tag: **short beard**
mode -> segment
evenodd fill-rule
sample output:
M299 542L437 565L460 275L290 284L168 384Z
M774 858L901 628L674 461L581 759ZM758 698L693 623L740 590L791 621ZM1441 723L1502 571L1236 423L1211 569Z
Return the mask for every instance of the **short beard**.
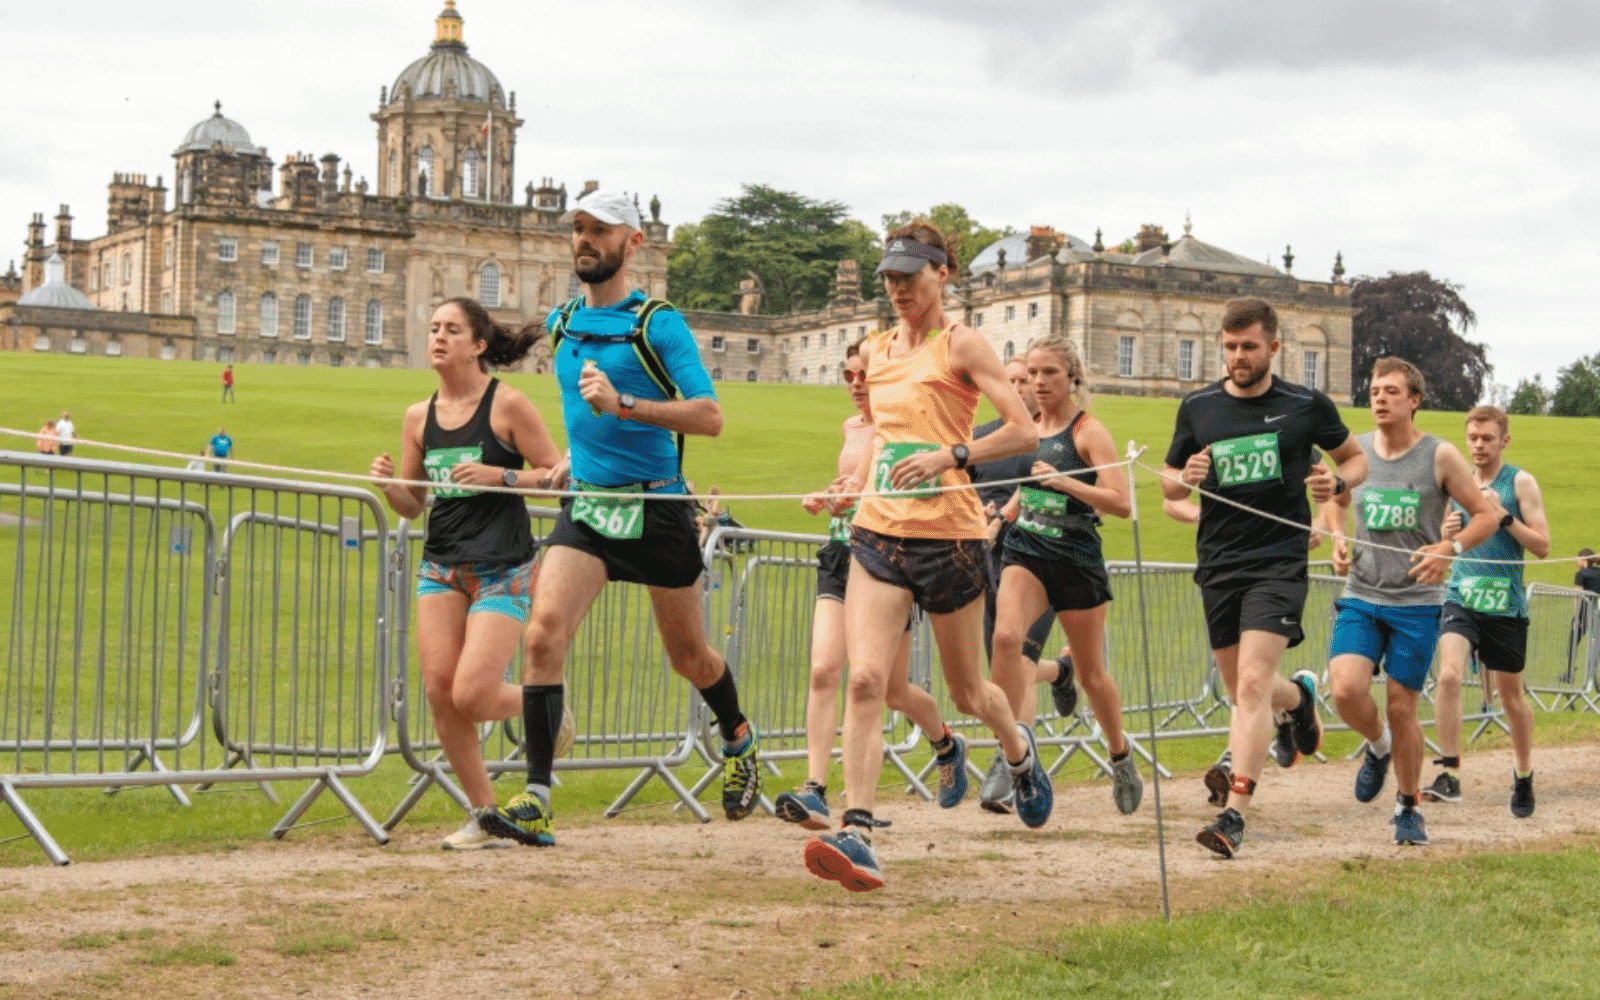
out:
M584 248L594 251L595 261L588 265L578 262L579 253L574 255L574 268L576 276L585 284L594 285L604 283L616 275L623 268L624 258L621 250L609 256L594 248Z
M1270 375L1271 371L1270 365L1258 370L1252 369L1252 374L1248 381L1240 381L1232 368L1229 372L1229 377L1239 389L1251 389L1262 380Z

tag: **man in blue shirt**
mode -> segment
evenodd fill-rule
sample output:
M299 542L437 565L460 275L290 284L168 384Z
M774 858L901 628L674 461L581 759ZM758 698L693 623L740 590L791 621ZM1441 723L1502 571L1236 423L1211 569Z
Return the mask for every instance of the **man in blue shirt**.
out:
M217 433L209 441L210 454L217 460L213 466L215 472L225 472L227 464L225 460L229 458L234 448L234 442L223 427L219 426Z
M628 262L645 241L637 208L621 193L597 190L579 199L560 221L570 226L576 274L584 286L584 295L549 314L554 372L560 386L575 498L567 500L547 540L525 639L524 710L528 772L527 792L512 799L503 812L482 821L490 832L536 846L552 845L550 790L554 743L563 715L565 658L572 638L607 581L624 581L647 586L661 638L673 670L694 684L716 717L724 744L723 808L729 820L750 814L760 795L756 734L740 710L734 678L704 636L699 578L703 570L692 501L644 498L685 493L680 450L683 435L718 436L723 416L693 336L678 311L652 303L628 281Z

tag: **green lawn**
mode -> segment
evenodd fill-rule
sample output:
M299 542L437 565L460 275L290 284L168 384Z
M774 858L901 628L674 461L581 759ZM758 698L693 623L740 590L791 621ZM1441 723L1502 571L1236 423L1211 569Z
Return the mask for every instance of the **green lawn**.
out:
M0 398L0 424L31 432L64 408L71 410L81 436L188 453L201 449L219 424L228 426L240 459L362 474L374 453L396 450L402 408L433 391L431 371L238 365L238 404L220 404L220 365L17 353L0 355L7 390ZM726 416L724 435L715 440L690 440L686 470L702 491L715 483L728 493L797 493L823 486L835 474L840 422L852 412L842 387L719 383ZM1600 451L1586 445L1600 432L1600 420L1517 416L1508 458L1539 476L1551 517L1555 555L1572 555L1581 545L1600 546L1586 519L1593 506L1592 484L1600 479ZM1130 439L1148 448L1144 461L1159 467L1170 435L1176 400L1102 397L1095 406L1120 446ZM1158 482L1141 472L1139 494L1145 559L1192 561L1192 529L1162 517ZM793 531L819 532L824 525L790 501L733 503L734 514L748 526ZM529 394L562 442L557 395L551 376L513 375L506 379ZM1132 558L1129 523L1112 519L1105 528L1108 559ZM1421 425L1459 444L1462 429L1460 414L1425 412ZM1565 584L1572 580L1570 565L1531 570L1530 578ZM1352 431L1371 429L1370 416L1363 409L1346 411ZM31 441L14 440L5 446L31 452Z

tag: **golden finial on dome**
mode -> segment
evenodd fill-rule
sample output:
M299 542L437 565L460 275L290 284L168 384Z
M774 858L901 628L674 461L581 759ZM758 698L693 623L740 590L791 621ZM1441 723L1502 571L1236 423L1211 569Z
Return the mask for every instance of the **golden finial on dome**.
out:
M444 9L436 19L436 32L435 45L444 44L452 44L459 45L464 44L462 36L463 19L455 9L455 0L446 0Z

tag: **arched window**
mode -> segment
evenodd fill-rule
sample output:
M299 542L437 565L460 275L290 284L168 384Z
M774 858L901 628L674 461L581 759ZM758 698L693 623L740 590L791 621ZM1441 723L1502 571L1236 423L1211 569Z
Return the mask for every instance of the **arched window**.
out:
M216 332L220 335L231 335L235 333L235 297L231 290L223 290L218 293L216 300L217 311L216 318Z
M754 370L748 370L746 376L746 381L752 383L757 381L757 372Z
M328 304L327 329L326 337L329 342L342 342L345 338L345 304L342 297L333 297Z
M266 292L261 297L259 303L259 329L261 337L272 338L278 336L278 303L276 295L272 292Z
M370 344L381 344L383 337L383 314L381 301L376 299L370 299L366 306L365 329L365 343Z
M418 150L418 169L420 185L418 196L433 196L436 190L434 180L434 154L431 146L425 145Z
M311 334L311 315L312 305L310 295L301 294L296 297L294 304L293 329L294 339L309 339Z
M719 367L712 370L711 376L713 380L721 381L723 377L722 369Z
M801 384L807 383L809 373L807 368L802 368L800 371L800 376L799 380Z
M487 262L480 270L478 296L479 303L488 308L497 308L500 304L500 282L501 274L498 265L492 262Z
M1004 345L1003 358L1003 362L1009 362L1014 358L1015 352L1014 343L1009 341Z
M476 197L478 193L479 157L476 150L468 149L464 154L462 160L462 198Z

